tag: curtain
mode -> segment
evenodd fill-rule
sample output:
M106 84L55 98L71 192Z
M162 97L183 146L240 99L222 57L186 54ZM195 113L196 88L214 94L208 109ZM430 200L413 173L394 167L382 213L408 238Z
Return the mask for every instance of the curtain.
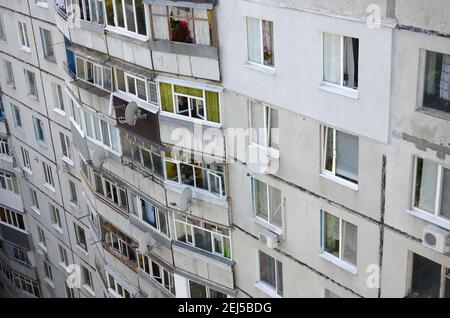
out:
M425 90L426 94L430 95L434 95L435 94L436 82L435 74L434 73L437 66L437 54L432 52L427 52L426 57L426 67L427 71L425 75Z
M264 135L264 111L265 107L260 104L261 103L250 102L251 114L251 120L252 138L252 142L256 143L260 145L265 146Z
M219 98L219 94L216 92L205 91L206 102L207 116L207 120L213 122L220 123L220 109Z
M152 5L152 11L153 17L152 15L153 25L153 31L154 39L166 40L170 40L168 19L167 16L167 6Z
M342 229L344 237L343 238L343 259L351 264L356 265L357 263L357 227L350 223L343 221L342 224Z
M281 191L272 187L269 187L269 193L270 213L271 223L274 225L278 226L280 229L282 226L282 208Z
M324 59L324 81L336 84L340 84L341 80L341 76L340 67L342 58L341 55L341 36L332 34L324 33L324 53L323 51Z
M260 273L260 279L265 282L274 287L276 287L275 268L275 262L274 258L271 257L260 251L259 254L259 263Z
M358 137L357 137L340 131L336 131L336 174L349 180L357 182L358 178L359 146L359 141Z
M442 68L440 86L440 98L447 100L450 100L450 55L444 55L443 57Z
M172 85L170 84L164 83L160 83L160 90L161 98L162 110L165 111L173 113L174 112L174 108L172 90Z
M260 64L262 59L261 52L261 26L260 21L261 20L247 17L247 37L248 53L248 57L249 61L254 62Z
M193 96L201 98L203 97L203 90L194 88L176 85L174 85L174 92L182 94L187 95Z
M324 211L324 236L325 240L324 245L324 250L329 253L339 258L339 247L340 241L339 226L339 218L336 217Z
M440 215L448 219L450 219L450 169L443 168L443 178L442 189L441 202L441 206Z
M433 213L435 210L435 206L436 190L438 169L438 165L428 161L422 159L422 163L418 162L418 170L422 168L421 174L419 170L418 173L417 178L421 177L419 181L418 179L420 189L419 192L419 196L418 207L423 210Z
M358 77L357 79L358 69L358 54L359 46L358 39L348 38L350 37L344 37L344 86L352 88L357 88L357 83Z
M255 203L254 201L255 207L256 215L264 219L264 220L268 220L268 212L267 207L268 209L267 194L268 196L267 189L267 185L264 183L258 180L254 179L254 189L253 189L255 196Z
M205 45L209 46L211 45L209 21L201 20L196 20L194 21L195 27L196 44L201 45Z
M263 41L264 61L264 65L272 66L274 65L273 44L273 25L271 21L262 20Z

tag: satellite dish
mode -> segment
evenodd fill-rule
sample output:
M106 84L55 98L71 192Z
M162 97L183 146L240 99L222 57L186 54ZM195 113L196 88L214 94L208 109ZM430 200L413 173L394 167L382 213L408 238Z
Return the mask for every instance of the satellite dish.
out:
M125 112L125 123L131 126L134 126L136 122L136 119L139 108L136 102L132 101L127 106Z
M102 165L106 159L106 153L104 149L99 147L97 147L93 154L91 159L94 166L98 168L102 166Z
M186 211L191 205L192 203L192 196L193 198L192 189L189 187L185 187L181 194L180 195L177 205L177 208L182 211Z
M142 254L146 254L150 246L150 249L156 242L149 232L147 232L143 234L139 241L139 245L137 249L138 252Z

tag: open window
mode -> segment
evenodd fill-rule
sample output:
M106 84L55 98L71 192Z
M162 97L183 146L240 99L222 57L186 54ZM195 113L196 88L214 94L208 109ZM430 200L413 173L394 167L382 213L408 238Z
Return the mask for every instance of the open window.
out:
M450 54L446 54L428 51L425 52L425 68L423 94L423 106L450 113Z
M443 266L417 254L412 254L412 271L411 284L410 297L417 298L450 298L450 269Z

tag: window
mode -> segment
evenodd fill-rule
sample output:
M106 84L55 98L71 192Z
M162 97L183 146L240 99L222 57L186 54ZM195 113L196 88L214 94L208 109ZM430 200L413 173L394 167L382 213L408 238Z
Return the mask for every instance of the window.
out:
M45 233L43 229L39 226L37 226L38 239L38 243L43 247L46 248L46 242Z
M19 194L19 188L17 178L15 175L8 175L2 172L0 172L0 188Z
M327 127L323 127L323 173L341 178L355 184L358 184L358 172L359 150L359 138L357 137L335 129Z
M116 281L114 277L108 273L107 274L108 280L108 285L110 292L111 292L118 298L131 298L131 293L120 284Z
M73 119L78 126L79 127L81 127L81 113L80 106L74 102L74 101L71 97L70 100L71 115Z
M261 181L252 178L253 206L255 215L259 218L281 229L283 221L282 220L282 204L281 191Z
M15 85L15 81L12 64L10 61L4 60L3 63L4 63L5 75L6 83L11 86L14 87Z
M410 296L414 298L450 298L450 268L446 268L443 266L417 254L413 254L413 265L411 287Z
M69 265L69 261L66 249L63 247L59 245L58 248L60 259L60 264L66 267Z
M61 132L59 133L62 152L62 156L72 161L72 154L71 143L69 137Z
M96 24L104 25L104 15L103 0L71 0L77 2L79 6L80 12L80 19L89 22L98 23Z
M85 127L85 131L87 136L103 144L107 148L117 152L121 151L118 128L116 128L114 124L106 122L105 120L101 119L95 114L87 111L83 111L84 115Z
M87 288L86 287L93 291L93 284L92 275L90 271L85 266L81 265L80 264L81 270L82 281L83 287Z
M54 206L50 204L49 207L51 222L53 226L61 230L62 228L61 220L60 215L59 209Z
M43 168L45 180L45 185L50 186L53 190L54 188L54 184L52 171L51 166L43 162Z
M138 77L131 74L115 68L116 84L117 90L128 94L138 98L149 103L156 104L158 103L158 99L156 83L147 81L143 78Z
M136 262L136 251L134 247L137 243L133 239L123 233L116 228L110 223L103 221L102 226L103 240L108 246L110 251L116 252L115 254L120 256L119 259L126 260L125 264L130 265L130 267L135 266Z
M0 14L0 40L5 41L6 43L7 39L5 28L5 25L3 20L3 16Z
M77 243L77 245L85 251L87 252L87 243L84 229L83 229L79 226L75 224L74 223L76 237Z
M51 282L53 282L53 278L52 269L50 265L45 261L43 262L44 266L44 270L46 279L47 279Z
M9 156L11 155L9 149L8 139L0 137L0 155Z
M354 225L330 214L322 210L321 215L322 230L321 228L322 237L321 240L323 252L333 256L338 259L354 266L357 266L357 227Z
M450 54L445 54L428 51L426 51L425 64L423 103L423 106L446 112L450 112Z
M259 278L261 283L267 284L269 288L273 290L273 292L280 296L283 296L283 274L282 263L274 258L266 254L259 250Z
M0 207L0 221L5 224L7 224L18 229L23 230L25 231L25 227L23 215L17 212L11 211L11 210Z
M37 193L35 190L30 188L30 193L31 197L32 207L33 207L38 210L39 210L39 203Z
M37 89L35 76L34 72L32 72L28 70L24 70L26 80L28 89L28 95L36 99L38 98L38 93Z
M28 36L27 27L26 23L18 21L19 40L20 40L21 47L27 51L30 51L30 45Z
M22 159L24 167L30 171L31 171L31 164L30 160L29 151L26 149L22 147L21 148Z
M227 295L221 292L217 291L213 289L200 284L193 281L189 281L189 286L190 298L227 298Z
M203 9L196 9L171 6L151 5L153 32L153 38L161 40L168 40L176 42L189 43L208 46L212 45L209 17L210 11Z
M20 111L17 105L11 104L13 120L14 122L14 126L17 128L23 128L22 123Z
M323 59L324 81L326 82L353 89L358 89L358 78L359 56L359 39L334 34L324 33L323 36Z
M120 187L111 181L94 172L94 183L93 185L95 189L96 193L105 197L120 208L128 213L129 212L128 207L128 198L126 189Z
M274 149L278 149L279 141L278 111L273 108L260 103L250 101L250 111L252 134L252 142L265 147L269 147Z
M413 207L416 208L446 220L450 222L450 168L444 166L418 157L415 160L415 172L414 195Z
M51 84L52 88L52 93L54 105L54 108L60 110L61 112L65 112L64 98L61 86L57 84L52 82Z
M52 39L51 32L48 30L43 28L39 28L43 50L44 57L51 60L55 60L55 56L54 52Z
M231 260L231 239L229 230L225 228L218 226L183 215L177 215L175 217L175 234L177 240L198 248L223 257Z
M71 202L76 205L78 205L78 198L76 186L74 182L70 180L68 180L70 195L70 202Z
M108 91L112 91L112 72L111 68L107 68L95 63L89 61L76 55L76 72L77 78L81 79L94 85L100 88Z
M200 89L164 83L160 83L161 107L162 111L179 115L220 124L221 120L220 110L219 93Z
M34 127L36 140L42 143L46 144L46 142L44 130L44 126L43 121L33 116L33 125Z
M21 248L10 244L9 243L8 247L10 250L9 252L11 257L17 262L25 266L29 267L31 266L31 262L28 256L28 254L27 250Z
M195 164L194 162L190 163L185 163L169 158L164 158L165 168L165 176L166 180L172 181L177 183L191 186L195 188L205 190L217 196L221 197L225 196L225 183L223 165L219 164L200 164L202 163Z
M138 34L145 36L147 35L145 14L143 0L106 0L106 8L107 24L110 26L115 27L124 31L130 32Z
M12 280L17 288L21 289L26 292L36 297L40 297L40 292L38 284L38 282L31 279L17 272L12 272Z
M254 18L247 17L247 38L248 60L250 62L259 64L270 67L274 67L274 45L273 22Z
M74 292L72 288L69 288L68 284L67 286L67 282L65 282L65 285L67 298L75 298Z
M161 286L174 295L176 294L175 289L174 278L173 274L164 267L160 265L152 260L146 255L138 253L138 264L139 268L151 277L154 281L158 282Z
M138 206L136 205L139 204L139 209L137 212L140 216L139 218L148 224L167 237L170 237L169 226L168 214L166 210L161 210L149 202L143 199L138 198L136 195L132 194L130 196L130 209L133 214L136 212L134 209Z

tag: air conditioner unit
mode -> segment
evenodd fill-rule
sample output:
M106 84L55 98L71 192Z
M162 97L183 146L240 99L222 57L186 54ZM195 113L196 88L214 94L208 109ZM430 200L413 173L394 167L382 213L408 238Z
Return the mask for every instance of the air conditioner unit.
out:
M427 225L424 229L422 238L424 246L431 248L438 252L442 254L450 254L450 232L444 230L436 226L432 225Z
M261 243L265 244L268 248L274 249L278 247L279 242L279 238L277 234L270 232L261 232L259 235L259 239Z

